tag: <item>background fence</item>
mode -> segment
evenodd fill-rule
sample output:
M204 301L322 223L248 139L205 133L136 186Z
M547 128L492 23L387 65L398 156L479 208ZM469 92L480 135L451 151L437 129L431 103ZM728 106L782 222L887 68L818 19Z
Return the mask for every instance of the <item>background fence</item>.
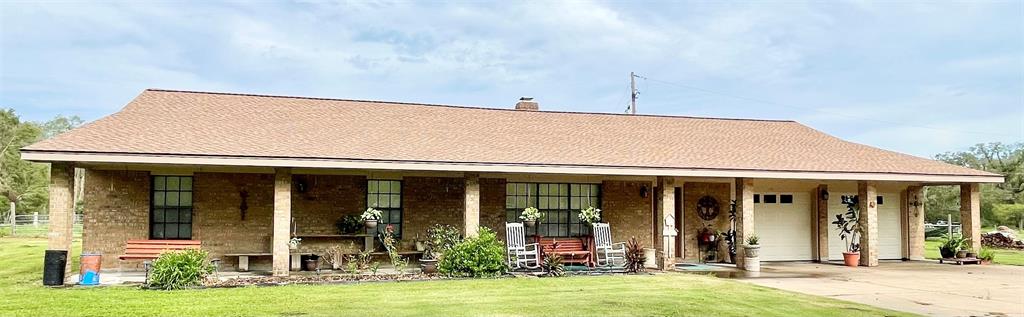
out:
M12 220L9 214L2 218L5 220L0 225L0 236L33 237L46 237L48 232L50 219L48 214L41 214L35 213L33 214L19 214L14 216ZM82 230L82 222L83 218L81 214L76 214L74 218L73 233L73 237L80 237Z

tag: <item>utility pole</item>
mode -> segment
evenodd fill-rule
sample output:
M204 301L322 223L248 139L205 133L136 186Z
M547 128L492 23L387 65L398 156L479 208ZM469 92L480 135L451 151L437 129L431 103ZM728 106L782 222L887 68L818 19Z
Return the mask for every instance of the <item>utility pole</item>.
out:
M630 108L631 114L636 114L636 102L638 95L638 94L636 86L636 77L637 77L634 72L630 72L631 92L631 101Z

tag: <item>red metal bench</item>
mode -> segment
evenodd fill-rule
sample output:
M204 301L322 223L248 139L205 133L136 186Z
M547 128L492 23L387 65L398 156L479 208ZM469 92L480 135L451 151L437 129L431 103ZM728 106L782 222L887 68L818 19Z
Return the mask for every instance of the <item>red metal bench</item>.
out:
M551 254L556 254L562 257L562 263L571 263L582 264L588 266L592 266L592 254L589 245L589 239L581 238L550 238L538 236L536 240L541 249L541 262L547 256Z
M156 259L161 253L169 251L176 251L190 249L200 249L201 241L195 240L128 240L126 244L125 254L119 256L120 260Z

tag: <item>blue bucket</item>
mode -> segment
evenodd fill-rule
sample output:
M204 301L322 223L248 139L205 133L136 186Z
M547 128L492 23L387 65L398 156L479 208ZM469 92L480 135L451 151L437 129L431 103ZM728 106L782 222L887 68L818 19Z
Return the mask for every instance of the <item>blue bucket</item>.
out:
M86 285L91 286L100 284L101 254L82 254L80 258L81 259L80 278L79 285Z

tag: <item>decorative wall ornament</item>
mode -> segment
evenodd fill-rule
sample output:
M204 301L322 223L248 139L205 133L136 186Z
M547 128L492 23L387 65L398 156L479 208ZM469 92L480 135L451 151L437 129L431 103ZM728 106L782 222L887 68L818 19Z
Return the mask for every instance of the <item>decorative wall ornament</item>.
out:
M710 221L714 219L718 216L719 212L719 204L716 199L710 196L704 196L698 200L697 205L697 213L700 218L706 221Z
M247 201L248 193L247 191L243 189L239 194L241 199L241 202L239 207L241 220L245 220L248 208Z

